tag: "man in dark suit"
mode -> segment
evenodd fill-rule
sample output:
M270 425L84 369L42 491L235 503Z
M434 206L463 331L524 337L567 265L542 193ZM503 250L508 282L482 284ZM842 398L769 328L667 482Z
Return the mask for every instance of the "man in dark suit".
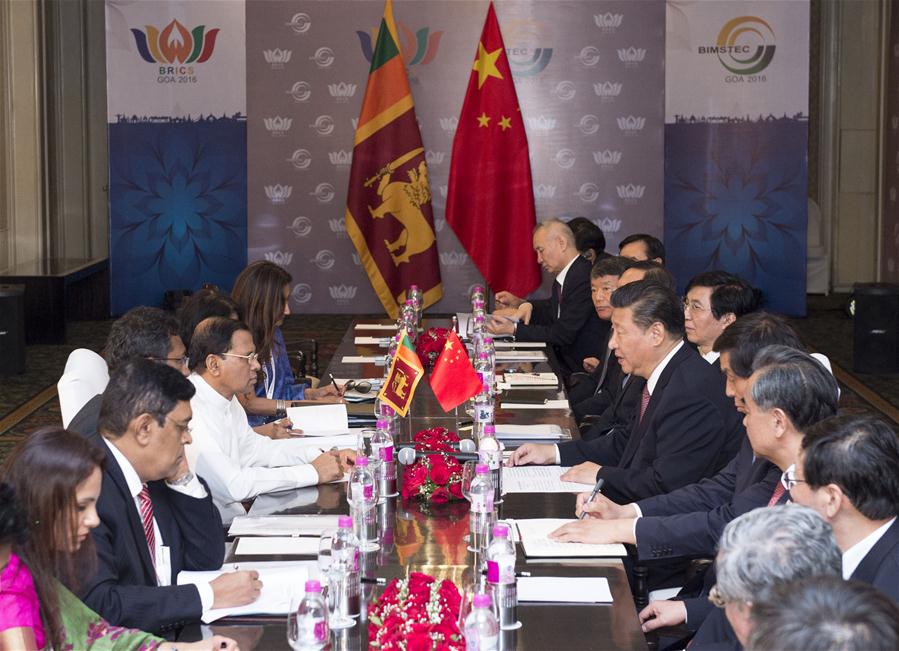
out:
M572 231L565 223L557 219L548 219L535 228L533 240L538 262L545 270L555 276L550 298L528 302L504 290L496 294L497 309L487 328L495 334L513 334L518 341L547 343L551 350L554 369L566 379L572 372L581 370L584 358L601 356L604 336L609 327L597 315L591 300L590 274L591 264L578 253Z
M88 437L107 454L97 511L102 523L91 532L97 549L97 571L82 584L79 597L111 624L166 634L188 622L199 621L204 610L250 603L258 596L261 585L255 572L227 572L209 583L194 585L176 585L180 570L218 570L224 560L224 539L221 519L204 482L195 476L187 467L184 446L192 441L188 430L194 386L179 372L164 365L137 358L122 364L112 376L103 397L99 420L99 433Z
M715 342L725 329L740 317L758 309L760 301L760 292L738 276L724 271L713 270L697 274L688 283L684 299L685 324L686 338L709 363L716 364L719 354L714 348Z
M838 544L843 554L843 577L869 583L895 601L899 601L899 480L899 437L894 429L881 420L869 415L838 416L822 421L807 431L796 466L787 470L786 477L793 501L813 508L831 524Z
M670 491L716 473L736 454L743 436L739 417L725 395L723 378L683 341L683 308L672 290L651 281L643 280L620 287L613 295L613 335L609 343L624 372L646 380L634 426L630 432L618 430L589 443L591 461L570 470L562 479L592 484L601 477L604 481L604 494L619 501L631 501ZM535 459L530 448L512 455L513 463L552 463L550 458Z

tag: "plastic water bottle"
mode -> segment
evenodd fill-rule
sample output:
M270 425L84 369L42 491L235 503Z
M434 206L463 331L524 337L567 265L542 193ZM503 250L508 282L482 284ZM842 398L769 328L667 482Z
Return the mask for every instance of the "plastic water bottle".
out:
M417 329L421 324L423 305L423 295L420 289L417 285L414 284L410 286L408 294L414 309L415 323Z
M486 546L486 541L494 520L494 491L489 467L485 464L479 462L476 467L476 473L469 490L471 506L470 513L470 547L475 550L483 550Z
M502 447L495 435L495 426L491 421L483 424L478 435L478 450L480 462L485 464L489 467L491 474L491 479L494 489L494 505L503 502L502 493Z
M517 623L517 588L515 572L516 556L515 544L510 540L508 527L503 524L496 524L492 530L492 539L486 551L487 581L492 591L498 607L499 615L499 621L501 628L511 628Z
M394 457L394 448L393 439L390 433L389 422L385 417L377 420L376 430L371 439L372 456L377 460L377 474L379 485L379 493L382 499L397 495L397 486L396 463Z
M415 310L412 299L407 299L404 304L402 310L402 323L413 345L417 340L418 336L418 327L416 321Z
M369 466L369 459L363 455L356 458L354 467L350 475L347 496L354 522L356 534L360 542L360 550L365 551L372 551L378 548L377 541L377 520L375 510L379 494L377 482Z
M329 634L327 620L327 611L323 597L321 585L318 580L307 580L305 584L305 595L298 606L295 614L296 620L296 631L291 631L290 638L291 646L298 650L310 650L323 648L329 639Z
M354 525L353 518L349 516L339 516L338 521L338 529L332 538L331 550L333 571L343 573L345 577L342 587L345 594L338 596L338 605L344 612L340 614L355 618L360 612L361 577L360 572L360 542L354 531Z
M493 395L494 371L486 353L480 352L475 363L475 370L481 378L482 390L474 398L474 433L476 438L480 438L485 425L494 422L494 399Z
M485 298L485 294L484 287L480 285L475 285L471 288L469 297L472 307L474 307L475 302L479 300L484 302Z
M499 625L491 609L491 597L485 593L477 593L473 598L473 606L471 612L465 619L464 630L467 651L492 651L498 648Z

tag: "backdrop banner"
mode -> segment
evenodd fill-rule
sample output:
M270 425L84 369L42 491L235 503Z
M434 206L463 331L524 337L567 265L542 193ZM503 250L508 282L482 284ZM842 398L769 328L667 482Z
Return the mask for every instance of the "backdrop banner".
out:
M345 209L355 130L384 2L284 0L247 0L246 26L249 259L269 259L286 267L294 277L291 309L307 313L379 312L383 310L346 232ZM662 236L665 6L661 0L639 2L504 0L495 6L528 136L538 220L583 215L595 221L605 231L611 253L625 234L642 231ZM466 308L470 286L482 280L444 218L452 144L488 2L484 1L395 1L394 16L425 148L445 296L431 310L445 312Z
M681 2L671 0L667 4L665 148L665 237L667 264L683 288L690 277L704 270L722 269L739 274L763 291L766 309L793 315L805 315L807 203L808 49L809 10L807 1L727 1Z
M241 0L172 1L136 2L129 0L106 0L107 88L108 93L111 310L117 315L138 304L159 305L166 290L195 289L205 282L214 283L228 291L246 262L246 181L245 6Z

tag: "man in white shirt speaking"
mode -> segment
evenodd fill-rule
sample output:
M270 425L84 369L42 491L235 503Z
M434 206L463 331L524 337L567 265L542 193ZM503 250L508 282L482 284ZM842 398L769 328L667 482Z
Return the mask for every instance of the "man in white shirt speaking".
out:
M191 429L193 441L187 451L194 471L208 481L214 500L226 521L244 512L241 503L258 495L326 483L342 477L347 464L351 464L356 456L351 450L324 452L307 439L291 439L273 440L255 433L249 426L247 416L235 395L252 391L260 368L251 331L241 322L215 316L198 324L190 345L190 380L197 389L191 403L193 414Z

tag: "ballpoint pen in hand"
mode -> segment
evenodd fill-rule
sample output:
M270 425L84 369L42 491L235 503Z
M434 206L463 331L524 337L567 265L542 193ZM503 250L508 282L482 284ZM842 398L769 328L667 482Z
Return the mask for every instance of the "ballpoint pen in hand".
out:
M333 374L329 373L330 380L338 395L340 395L340 389L337 384Z
M604 478L599 478L596 483L588 499L582 507L582 512L578 519L584 519L587 514L583 507L588 503L593 501L596 496L601 490L604 483Z

